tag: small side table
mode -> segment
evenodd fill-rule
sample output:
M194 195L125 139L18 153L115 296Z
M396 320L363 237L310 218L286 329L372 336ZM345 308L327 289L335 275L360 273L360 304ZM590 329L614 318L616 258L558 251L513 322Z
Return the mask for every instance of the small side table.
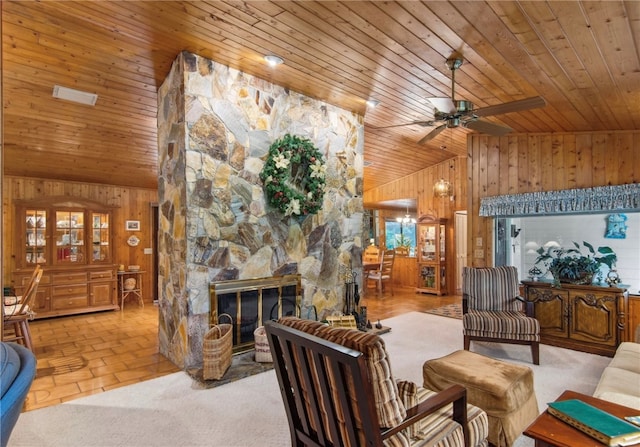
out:
M544 411L524 432L525 435L535 440L535 447L601 447L606 446L588 435ZM565 390L556 400L557 401L572 399L578 399L616 416L621 418L638 414L637 410L569 390ZM634 444L635 447L640 446L640 444Z
M120 300L120 308L122 312L124 308L124 301L131 295L137 297L138 302L141 307L144 307L144 304L142 292L142 275L147 272L143 271L118 271L117 276L118 276L118 280ZM129 278L134 278L136 282L135 287L131 289L125 289L125 281Z

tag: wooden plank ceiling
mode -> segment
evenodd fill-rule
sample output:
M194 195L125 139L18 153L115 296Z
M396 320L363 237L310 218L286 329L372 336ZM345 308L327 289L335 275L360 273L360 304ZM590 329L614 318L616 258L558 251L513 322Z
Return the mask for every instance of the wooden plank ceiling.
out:
M424 146L415 143L434 128L415 125L378 130L372 128L433 118L434 108L426 98L451 96L451 73L444 62L455 50L466 60L456 74L455 95L479 108L540 95L548 104L543 108L491 117L486 120L513 128L515 132L554 132L598 130L627 130L640 128L640 1L402 1L372 2L160 1L4 1L2 5L2 57L4 174L153 188L157 185L156 92L180 50L189 51L332 104L365 115L365 170L365 191L466 152L466 134L471 131L460 127L445 130ZM99 94L96 106L84 106L51 97L54 84ZM265 65L261 56L272 53L285 58L285 64L273 69ZM364 101L370 98L382 102L377 108L368 111Z

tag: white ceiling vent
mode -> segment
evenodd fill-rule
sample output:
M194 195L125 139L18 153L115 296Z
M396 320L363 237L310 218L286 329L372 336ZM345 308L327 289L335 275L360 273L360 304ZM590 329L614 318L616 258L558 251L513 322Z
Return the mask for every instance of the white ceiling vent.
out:
M98 95L55 85L53 91L53 97L66 100L71 101L82 104L94 106L97 101Z

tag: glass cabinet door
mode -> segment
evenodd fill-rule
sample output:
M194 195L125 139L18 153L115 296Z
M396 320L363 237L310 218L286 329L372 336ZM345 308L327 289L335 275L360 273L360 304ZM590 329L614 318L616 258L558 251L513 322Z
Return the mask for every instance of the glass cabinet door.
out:
M417 288L426 288L428 289L436 287L436 275L437 275L435 266L425 265L420 266L420 280Z
M46 210L40 209L27 209L25 213L25 257L24 261L27 266L33 266L37 264L46 264L47 260L47 243L46 232L47 214Z
M84 243L85 239L84 228L84 211L55 211L55 217L54 238L56 246L56 251L55 262L58 264L80 264L86 262L85 257L86 256Z
M420 233L419 237L420 241L419 260L422 261L436 261L436 225L420 225Z
M110 262L110 245L109 214L105 213L91 213L92 231L92 247L91 262L95 263L104 262Z

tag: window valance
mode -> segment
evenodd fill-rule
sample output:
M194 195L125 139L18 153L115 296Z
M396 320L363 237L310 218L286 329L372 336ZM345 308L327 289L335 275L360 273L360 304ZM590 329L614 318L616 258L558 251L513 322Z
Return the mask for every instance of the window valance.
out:
M604 186L589 188L539 192L483 197L481 201L479 215L488 217L579 213L604 212L622 210L640 210L640 183L611 186Z

